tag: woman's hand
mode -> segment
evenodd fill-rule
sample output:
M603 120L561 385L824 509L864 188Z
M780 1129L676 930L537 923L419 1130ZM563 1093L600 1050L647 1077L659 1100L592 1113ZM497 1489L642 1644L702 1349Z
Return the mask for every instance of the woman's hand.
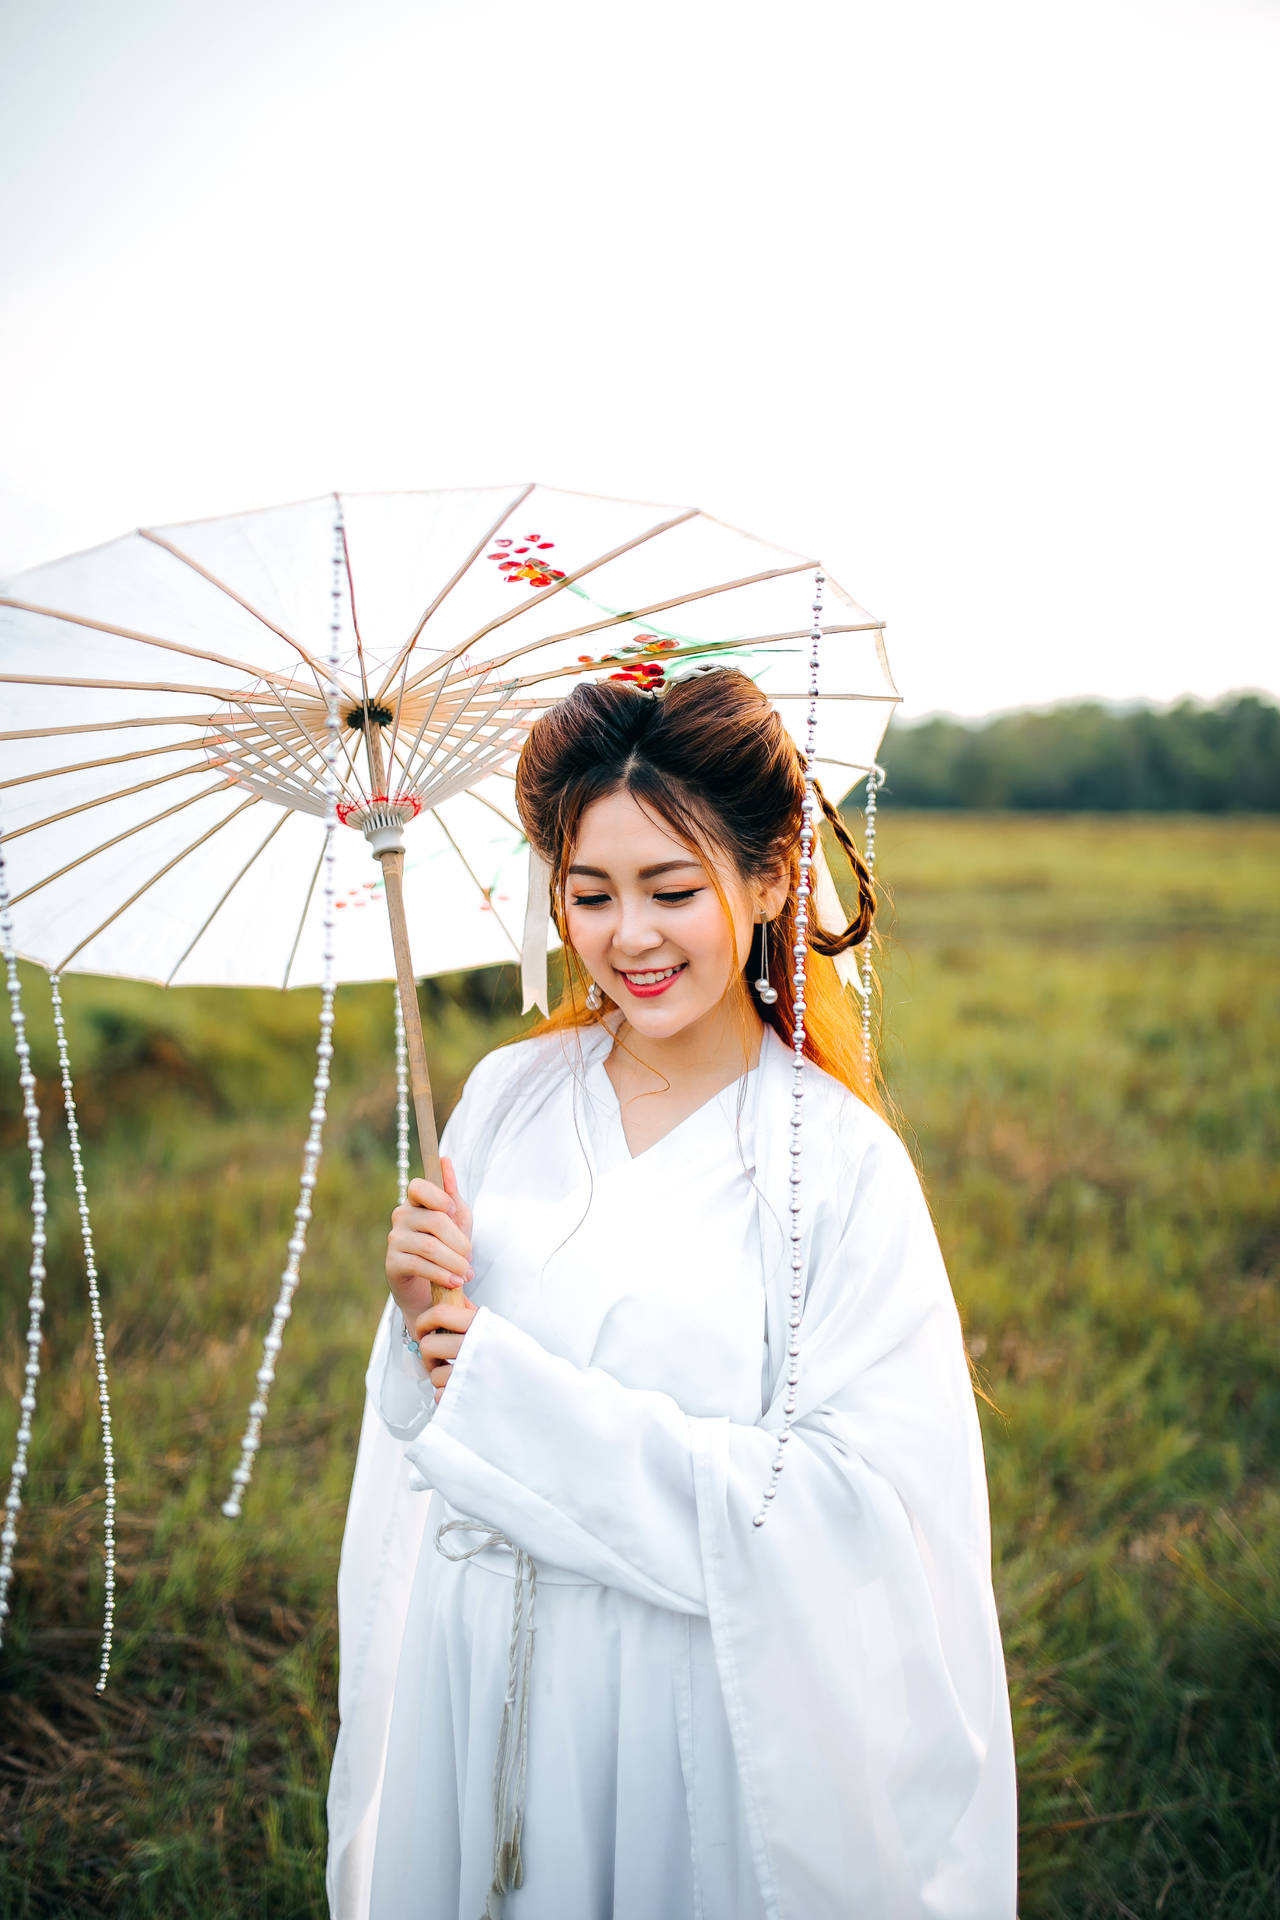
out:
M419 1351L434 1388L435 1399L438 1404L451 1375L453 1362L456 1358L466 1331L479 1309L464 1296L459 1285L458 1297L425 1308L413 1321L413 1330L418 1340Z
M429 1367L432 1359L449 1361L430 1370L438 1401L466 1329L476 1310L461 1291L465 1281L475 1276L471 1260L472 1211L458 1192L455 1170L449 1158L442 1158L443 1189L421 1177L409 1183L406 1203L394 1209L386 1259L386 1279L403 1317L418 1337L424 1365ZM431 1306L431 1283L457 1289L457 1298Z

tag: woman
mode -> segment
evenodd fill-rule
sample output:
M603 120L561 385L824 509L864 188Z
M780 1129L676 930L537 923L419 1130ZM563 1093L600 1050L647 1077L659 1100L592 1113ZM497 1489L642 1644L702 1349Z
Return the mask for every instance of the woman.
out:
M518 811L532 847L546 860L570 973L564 1004L536 1031L479 1062L444 1133L444 1189L416 1180L393 1217L386 1264L390 1295L374 1347L339 1583L342 1723L330 1789L329 1898L336 1920L843 1920L1011 1920L1015 1910L1015 1783L1005 1668L993 1596L984 1456L959 1319L917 1177L878 1100L831 956L868 936L874 908L868 874L833 807L821 801L858 878L859 913L841 934L817 924L800 862L804 763L767 699L738 669L713 669L646 692L620 680L581 685L534 724L516 772ZM805 957L802 1151L791 1151L795 945ZM432 1280L453 1291L432 1307Z

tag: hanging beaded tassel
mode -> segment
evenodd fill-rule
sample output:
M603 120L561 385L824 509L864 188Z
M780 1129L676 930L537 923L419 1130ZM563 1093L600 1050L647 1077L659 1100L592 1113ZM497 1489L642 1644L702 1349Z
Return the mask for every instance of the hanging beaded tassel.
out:
M323 941L322 994L310 1126L287 1260L256 1380L258 1392L250 1406L238 1465L232 1475L232 1490L221 1511L228 1519L240 1517L244 1492L251 1479L285 1325L291 1314L312 1209L311 1203L320 1156L330 1078L335 980L334 965L335 837L339 783L336 769L340 751L337 679L345 555L341 503L337 502L335 516L329 662L326 688L327 728L324 750L325 844L323 867Z
M397 1191L399 1204L405 1205L410 1175L410 1145L409 1094L406 1040L402 1006L397 983L393 988L395 1000L395 1045L397 1112Z
M762 1527L777 1490L786 1455L798 1393L799 1363L799 1331L802 1313L804 1256L802 1247L800 1186L801 1126L804 1074L806 956L817 801L814 788L814 770L824 573L816 572L809 666L809 696L804 756L805 786L801 824L795 939L793 947L795 1002L793 1030L793 1103L790 1145L791 1275L787 1385L784 1401L784 1425L778 1436L778 1450L771 1464L771 1482L764 1488L762 1509L753 1516L753 1526Z
M886 776L883 768L873 762L866 777L864 856L869 878L874 881L876 853L877 796ZM861 983L863 1052L865 1065L870 1069L872 1062L872 1008L873 980L870 933L863 946Z
M45 1173L33 1074L23 1012L12 925L6 867L0 837L0 942L3 948L30 1163L32 1229L29 1280L27 1354L18 1428L0 1538L0 1647L10 1610L9 1595L12 1579L17 1516L22 1504L22 1486L26 1477L40 1363L44 1301L46 1230Z
M71 1072L58 974L50 973L51 998L87 1280L99 1400L104 1472L104 1612L100 1667L95 1691L104 1693L112 1654L115 1605L115 1531L116 1491L114 1447L101 1300Z

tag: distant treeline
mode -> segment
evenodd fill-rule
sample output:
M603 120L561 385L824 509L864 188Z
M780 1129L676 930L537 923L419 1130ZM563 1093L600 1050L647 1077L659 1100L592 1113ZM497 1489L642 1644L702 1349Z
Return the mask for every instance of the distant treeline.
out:
M1124 811L1280 812L1280 708L1254 695L1243 694L1207 707L1188 700L1167 709L1113 710L1097 702L1010 713L981 723L939 719L891 727L879 754L887 773L886 800L907 807Z

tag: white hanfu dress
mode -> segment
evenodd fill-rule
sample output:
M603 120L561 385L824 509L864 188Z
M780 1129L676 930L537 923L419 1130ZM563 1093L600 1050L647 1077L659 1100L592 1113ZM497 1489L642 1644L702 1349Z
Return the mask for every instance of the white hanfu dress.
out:
M938 1424L946 1462L937 1529L917 1540L899 1490L842 1485L850 1431L838 1431L836 1391L798 1417L768 1522L753 1529L776 1448L787 1332L778 1261L789 1188L776 1147L786 1128L791 1052L767 1031L757 1067L633 1157L604 1060L612 1036L598 1028L500 1048L475 1070L442 1140L473 1209L474 1316L439 1404L389 1302L375 1342L340 1580L342 1726L330 1786L329 1898L335 1920L482 1920L494 1870L495 1831L518 1804L522 1879L489 1907L513 1920L1013 1920L1015 1811L1007 1694L991 1586L981 1445L949 1287L923 1317L942 1344L946 1389L918 1370L908 1419ZM913 1232L933 1233L906 1155L887 1127L812 1066L815 1134L838 1110L896 1169L883 1203L917 1195ZM855 1349L814 1327L816 1390L859 1363ZM814 1215L831 1202L829 1148L813 1153ZM885 1442L902 1441L901 1380L893 1379ZM495 1761L502 1743L508 1788L495 1807ZM894 1594L883 1576L906 1555Z

